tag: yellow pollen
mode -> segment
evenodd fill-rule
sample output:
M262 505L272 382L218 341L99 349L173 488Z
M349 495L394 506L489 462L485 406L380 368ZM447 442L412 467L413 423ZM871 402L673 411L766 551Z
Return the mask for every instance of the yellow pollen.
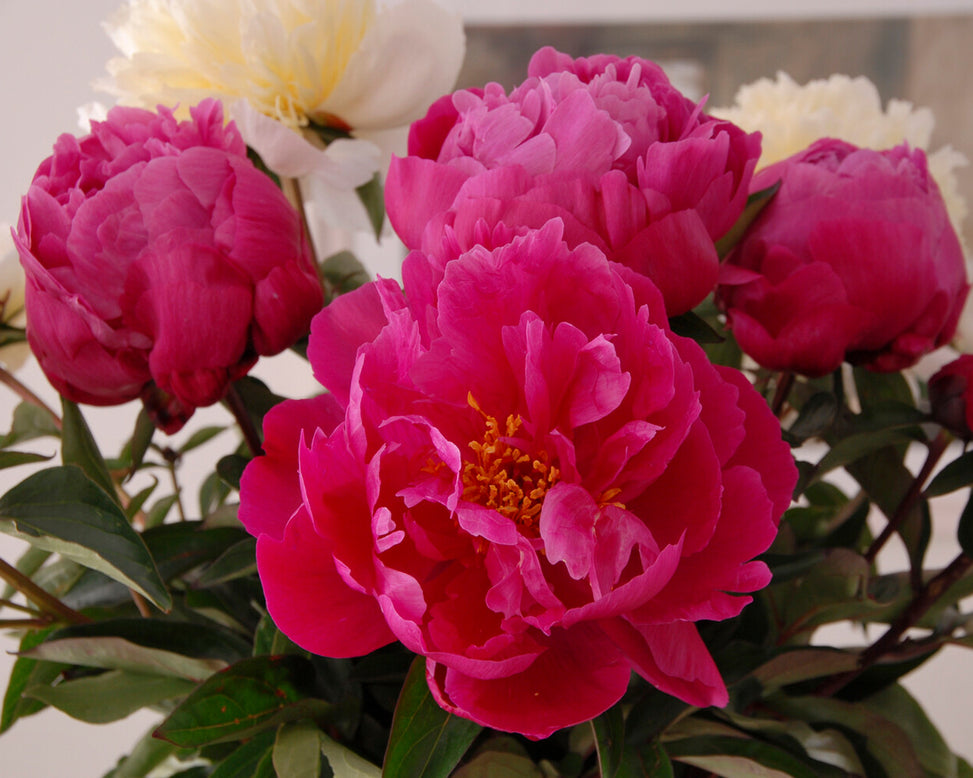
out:
M502 428L497 418L484 413L470 395L468 403L484 417L486 427L483 440L469 442L474 457L464 465L462 476L464 486L463 499L494 509L523 527L532 529L536 528L544 496L560 476L558 468L550 463L548 453L543 450L533 457L515 444L523 427L523 419L519 416L509 415Z

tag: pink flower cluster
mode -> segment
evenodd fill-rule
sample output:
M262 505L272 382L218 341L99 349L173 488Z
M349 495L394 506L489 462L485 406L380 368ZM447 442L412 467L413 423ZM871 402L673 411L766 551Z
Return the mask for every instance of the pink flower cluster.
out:
M478 220L526 229L537 229L553 218L561 219L569 246L591 243L611 258L647 276L661 289L670 316L686 312L704 299L717 284L718 258L713 243L728 231L744 209L760 147L759 136L709 116L674 88L657 64L635 57L625 59L604 55L574 60L548 47L537 52L530 62L527 80L508 94L497 84L447 95L434 104L425 118L413 124L409 142L410 157L393 159L385 194L390 221L409 248L420 249L442 262L477 243L473 228ZM451 227L452 245L441 245L445 226Z
M445 264L440 281L435 262L419 251L406 259L404 290L391 281L374 282L338 299L314 318L309 354L317 378L331 394L277 405L265 420L266 455L252 462L242 478L240 519L258 539L257 559L270 613L280 628L306 650L330 656L358 656L396 639L427 659L427 681L442 707L494 728L540 737L598 715L621 698L633 669L663 690L697 706L726 704L726 688L693 622L732 618L770 578L765 564L752 560L771 544L795 482L796 470L775 418L739 371L711 366L697 343L671 333L660 293L650 281L589 245L570 247L559 219L519 236L501 227L492 232L493 247L476 246Z
M281 352L306 332L311 318L322 306L322 294L299 217L272 181L249 162L244 144L232 123L224 126L221 104L209 99L192 110L192 121L177 122L170 112L117 107L85 137L60 136L52 156L42 163L24 200L16 240L27 280L26 301L29 343L50 381L67 399L98 405L115 405L141 396L159 426L172 433L198 408L219 401L231 381L245 374L259 356Z

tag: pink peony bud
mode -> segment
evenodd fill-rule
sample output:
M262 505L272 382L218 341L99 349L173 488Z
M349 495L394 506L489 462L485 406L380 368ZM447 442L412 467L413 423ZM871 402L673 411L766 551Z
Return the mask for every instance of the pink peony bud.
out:
M822 139L800 153L762 170L752 181L755 191L781 180L781 188L728 257L721 270L717 298L742 349L763 366L818 377L834 370L845 360L878 371L898 371L915 363L922 355L951 340L968 290L963 254L938 189L927 170L925 154L904 145L885 151L862 150L840 140Z
M142 396L159 427L171 433L179 429L196 408L220 401L229 383L247 372L259 356L281 352L306 332L312 315L322 306L322 294L299 217L275 185L246 158L246 148L233 123L224 126L220 103L207 99L192 110L192 121L177 122L170 111L116 108L85 137L60 136L50 157L42 163L23 202L16 242L27 279L26 300L29 343L52 384L69 400L111 406Z

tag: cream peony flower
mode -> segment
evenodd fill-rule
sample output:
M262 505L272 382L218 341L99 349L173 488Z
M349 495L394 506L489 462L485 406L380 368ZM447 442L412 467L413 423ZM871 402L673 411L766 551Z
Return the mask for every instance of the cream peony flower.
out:
M864 148L885 149L906 142L927 152L930 172L939 186L955 229L959 235L968 207L959 192L954 170L967 164L966 158L949 145L929 154L929 146L934 125L933 113L927 108L914 108L910 102L892 99L883 111L880 95L874 84L865 77L852 78L846 75L833 75L828 79L818 79L801 86L784 72L778 72L776 81L764 78L738 89L733 107L712 109L712 114L731 121L748 131L760 131L763 135L760 167L766 166L801 151L822 137L833 137Z
M10 225L0 222L0 324L23 328L25 324L24 304L25 292L25 276L14 245ZM9 370L17 370L25 361L30 352L26 342L17 342L0 346L0 363Z
M335 201L319 210L341 220L342 226L365 227L368 219L353 190L371 179L391 152L400 149L409 123L423 115L432 101L452 88L466 49L461 17L431 0L404 0L386 5L373 0L129 0L104 26L122 55L107 63L111 78L96 84L126 104L148 107L180 104L184 111L205 97L217 97L226 102L244 137L276 174L304 180L302 188ZM353 137L324 149L312 125L346 131Z

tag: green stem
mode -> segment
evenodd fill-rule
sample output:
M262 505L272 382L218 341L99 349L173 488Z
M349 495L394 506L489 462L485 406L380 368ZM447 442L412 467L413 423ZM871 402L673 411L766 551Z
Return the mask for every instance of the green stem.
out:
M900 638L910 628L957 582L973 567L973 560L962 552L948 566L927 582L886 632L874 643L863 651L858 660L858 667L852 671L834 676L817 690L816 694L823 696L832 696L849 684L883 657L894 652L898 648Z
M913 480L907 492L894 513L881 533L873 542L864 555L866 560L871 564L890 537L899 529L911 512L921 495L923 486L947 448L949 439L944 431L940 431L936 438L927 444L927 457L922 467Z
M261 438L246 407L235 386L231 384L225 396L225 403L235 418L252 456L256 457L263 453Z
M75 624L90 623L90 619L67 606L58 599L43 589L14 567L0 558L0 577L20 592L29 600L35 604L40 610L68 623Z

